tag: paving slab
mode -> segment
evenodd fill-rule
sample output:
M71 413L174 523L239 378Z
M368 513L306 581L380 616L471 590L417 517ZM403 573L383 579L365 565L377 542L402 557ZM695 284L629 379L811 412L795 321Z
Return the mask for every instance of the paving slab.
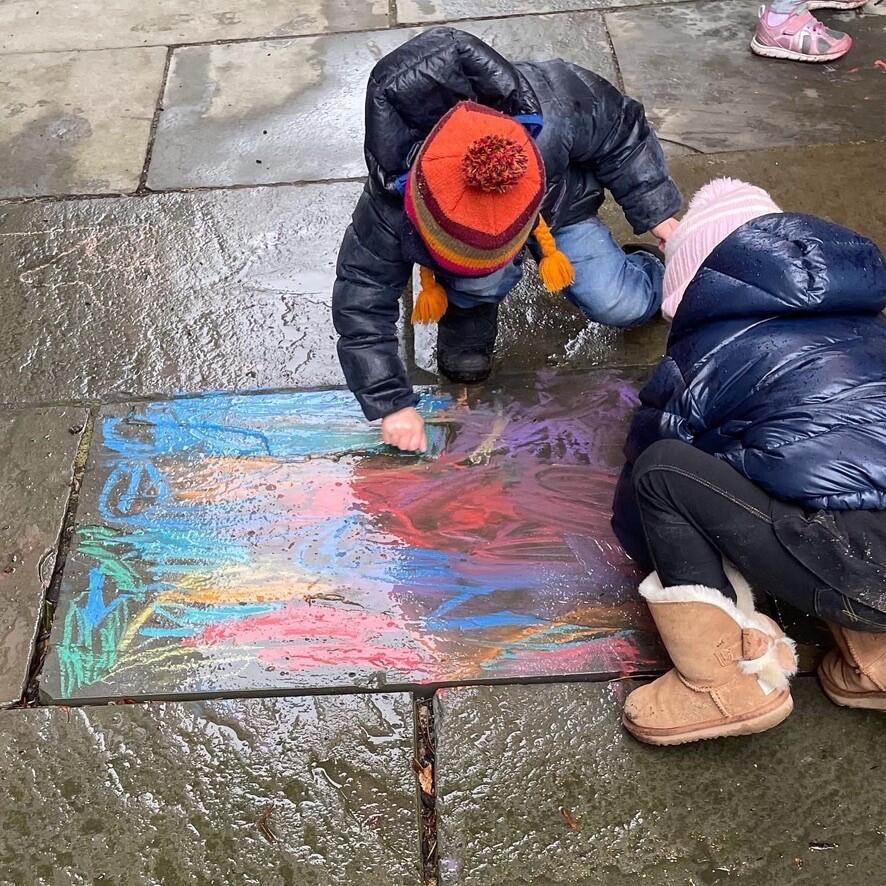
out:
M685 2L685 0L479 0L475 2L468 0L397 0L397 19L399 24L412 24L514 15L567 12L603 8L612 8L659 3Z
M335 352L335 335L329 315L335 262L341 237L362 188L357 183L321 187L291 187L0 206L0 278L5 281L0 297L8 330L0 343L0 399L10 402L102 398L112 395L335 384L343 382Z
M0 54L0 117L4 122L0 140L0 197L128 192L137 187L145 159L154 112L162 84L166 55L165 49L157 47L87 52Z
M355 178L366 175L363 153L365 88L370 72L379 59L419 32L409 29L277 41L180 48L173 55L147 181L151 189ZM505 55L518 60L562 56L597 69L605 76L614 77L614 66L601 17L591 12L556 16L542 16L462 23L458 26L479 36Z
M221 395L108 408L100 414L82 488L75 533L40 688L47 700L134 698L358 687L368 688L565 675L647 672L663 665L653 626L636 590L639 576L613 537L609 519L627 421L636 403L637 376L612 370L571 375L541 372L496 388L424 395L431 436L431 456L419 458L382 448L378 428L365 422L346 391L240 396Z
M447 689L436 696L437 759L436 763L441 886L556 886L615 886L738 883L756 886L866 886L886 876L886 774L876 752L886 738L886 720L882 714L838 709L824 698L812 677L795 682L796 711L782 726L762 735L660 750L640 745L621 731L620 711L630 683Z
M41 623L44 595L52 577L63 520L71 489L75 456L87 418L86 410L71 408L50 408L25 410L0 410L0 571L0 708L18 702L25 688L35 640Z
M0 716L0 796L0 885L5 886L90 886L102 883L129 886L237 883L270 886L363 883L373 886L419 886L418 837L414 780L410 768L413 752L412 709L408 695L381 695L110 706L97 708L19 710Z
M881 139L886 137L886 115L882 114L884 72L873 63L882 56L886 33L886 18L876 15L853 16L851 22L838 23L851 32L855 42L852 52L842 60L826 65L803 65L760 58L751 53L748 46L759 4L720 0L716 2L659 6L605 15L627 92L642 102L662 137L708 152Z
M350 0L301 0L296 4L282 0L258 0L247 4L221 0L205 0L197 5L190 0L160 0L147 4L138 0L67 2L63 0L5 0L0 6L0 53L99 49L154 45L163 45L321 33L386 27L388 23L388 3L384 0L365 0L356 4Z

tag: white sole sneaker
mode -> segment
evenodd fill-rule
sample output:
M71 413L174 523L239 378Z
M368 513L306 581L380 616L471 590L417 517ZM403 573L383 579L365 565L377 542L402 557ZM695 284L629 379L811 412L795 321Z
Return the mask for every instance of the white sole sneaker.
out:
M755 36L751 41L750 48L756 54L764 57L797 61L811 63L823 63L836 60L846 55L849 50L842 51L834 53L810 55L776 46L772 46L760 43Z
M811 11L822 9L830 9L836 11L849 11L861 8L867 4L870 0L843 0L843 2L835 2L835 0L808 0L807 9Z

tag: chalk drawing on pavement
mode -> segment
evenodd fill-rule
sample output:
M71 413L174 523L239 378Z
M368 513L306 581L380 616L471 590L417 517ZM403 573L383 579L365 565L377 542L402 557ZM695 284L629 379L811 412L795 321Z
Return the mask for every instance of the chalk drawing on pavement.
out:
M217 395L133 405L101 416L52 638L50 694L64 698L386 685L633 671L658 663L653 633L635 593L637 576L610 533L609 512L627 419L636 401L634 381L615 371L578 375L544 372L506 391L458 400L426 393L420 407L429 424L431 451L424 458L395 453L381 445L377 427L366 424L347 391L250 395Z

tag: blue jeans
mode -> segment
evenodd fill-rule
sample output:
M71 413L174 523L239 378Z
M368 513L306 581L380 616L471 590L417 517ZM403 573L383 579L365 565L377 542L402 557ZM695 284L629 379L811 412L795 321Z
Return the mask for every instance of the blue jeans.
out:
M584 312L590 320L615 327L628 328L645 324L660 309L664 266L655 256L642 252L626 255L613 237L607 226L596 217L564 228L556 233L557 246L568 256L574 267L576 276L575 283L564 291L567 298ZM451 301L460 308L470 308L485 303L500 303L522 278L522 255L512 263L488 276L476 278L437 275Z

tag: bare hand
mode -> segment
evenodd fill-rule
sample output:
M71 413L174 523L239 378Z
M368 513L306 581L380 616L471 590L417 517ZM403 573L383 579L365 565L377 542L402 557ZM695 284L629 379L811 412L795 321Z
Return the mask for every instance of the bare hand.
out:
M427 438L425 430L424 421L415 408L409 407L387 415L382 421L382 438L385 443L404 451L414 451L423 452L427 450Z
M670 217L651 229L651 234L659 240L659 248L663 251L665 251L668 239L678 227L679 223L676 218Z

